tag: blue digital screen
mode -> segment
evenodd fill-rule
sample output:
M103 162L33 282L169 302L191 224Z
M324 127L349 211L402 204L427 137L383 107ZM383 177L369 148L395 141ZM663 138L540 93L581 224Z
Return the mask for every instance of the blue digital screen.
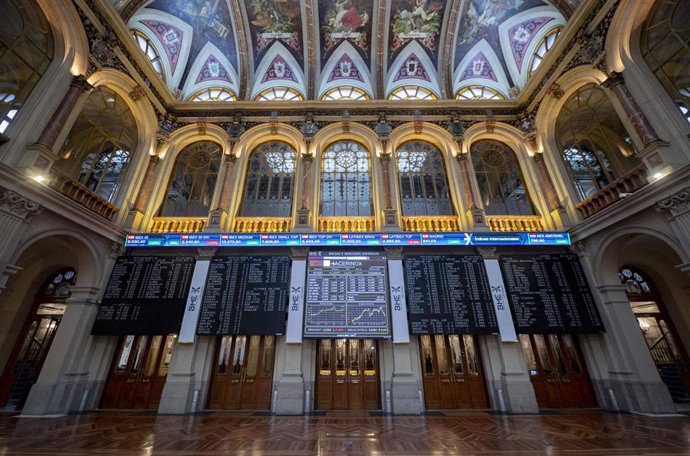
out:
M534 232L501 233L489 232L483 233L461 232L440 233L412 232L403 233L251 233L247 234L225 233L212 234L200 233L166 234L129 234L126 239L126 247L269 247L284 246L308 246L319 247L342 246L521 246L567 246L571 244L569 234L565 232Z

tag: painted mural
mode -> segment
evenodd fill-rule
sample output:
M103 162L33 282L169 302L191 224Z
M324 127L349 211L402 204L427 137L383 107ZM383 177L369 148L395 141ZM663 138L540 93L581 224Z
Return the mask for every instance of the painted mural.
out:
M390 47L390 53L388 58L389 64L393 62L401 50L412 40L416 40L427 52L433 63L437 64L438 55L439 37L444 18L446 2L437 0L392 0L391 11L391 18L389 34L391 38Z
M181 79L180 89L187 76L197 79L198 75L188 75L192 64L194 63L194 58L209 41L221 51L236 69L238 64L237 53L234 36L235 35L228 6L226 0L154 0L145 7L150 10L159 10L177 17L192 27L193 33L190 54L193 57L188 60L184 75Z
M344 41L350 42L366 62L370 60L373 7L373 0L320 0L318 5L321 42L321 66L325 65L335 48Z
M246 0L246 8L254 53L254 64L256 69L267 51L274 42L279 41L289 49L297 61L303 66L303 40L301 14L302 8L299 0Z

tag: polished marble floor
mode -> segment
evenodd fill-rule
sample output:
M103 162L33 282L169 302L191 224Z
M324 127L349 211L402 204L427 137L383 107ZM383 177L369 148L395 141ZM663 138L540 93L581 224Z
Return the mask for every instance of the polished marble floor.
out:
M0 455L51 455L100 456L159 455L180 456L205 455L287 456L318 455L456 455L460 456L495 455L667 455L690 454L690 416L654 417L593 411L560 411L534 415L498 415L482 412L454 412L430 414L425 416L378 416L366 413L330 413L318 416L292 417L245 413L209 413L193 416L162 416L139 412L100 412L49 418L22 418L0 414Z

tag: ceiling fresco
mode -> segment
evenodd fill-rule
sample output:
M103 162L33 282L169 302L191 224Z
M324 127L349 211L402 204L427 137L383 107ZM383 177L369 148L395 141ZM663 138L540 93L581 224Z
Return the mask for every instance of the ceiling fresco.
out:
M582 0L110 0L130 28L144 34L164 61L163 78L171 92L179 99L189 99L195 91L216 86L231 91L240 99L252 99L266 89L284 87L317 98L337 86L357 87L373 98L384 98L398 86L422 86L440 97L453 97L466 86L486 86L504 98L515 97L530 78L532 57L545 36L564 26Z

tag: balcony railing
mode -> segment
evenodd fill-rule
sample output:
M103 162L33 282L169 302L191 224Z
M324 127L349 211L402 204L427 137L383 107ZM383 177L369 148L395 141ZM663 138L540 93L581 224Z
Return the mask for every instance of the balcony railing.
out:
M117 212L118 208L105 199L88 188L56 170L51 170L50 181L49 186L60 193L102 217L111 221Z
M613 182L585 200L575 206L583 218L587 218L622 199L629 194L638 190L648 184L644 165L640 165L632 171Z
M322 232L367 232L374 231L375 224L375 220L373 216L369 217L319 217L318 224L318 230Z
M460 231L460 224L457 216L402 216L402 227L404 231L410 231L417 232L421 231L430 232L447 232Z
M533 216L497 215L492 215L490 216L486 216L486 222L492 231L501 232L522 232L527 231L531 232L538 231L543 231L542 218L541 216Z
M195 233L202 232L206 225L207 221L207 217L154 217L151 230L152 233Z
M275 233L289 232L291 228L291 218L271 218L249 217L238 217L234 219L233 232L244 233L256 233L260 232L264 233L268 233L277 232Z

